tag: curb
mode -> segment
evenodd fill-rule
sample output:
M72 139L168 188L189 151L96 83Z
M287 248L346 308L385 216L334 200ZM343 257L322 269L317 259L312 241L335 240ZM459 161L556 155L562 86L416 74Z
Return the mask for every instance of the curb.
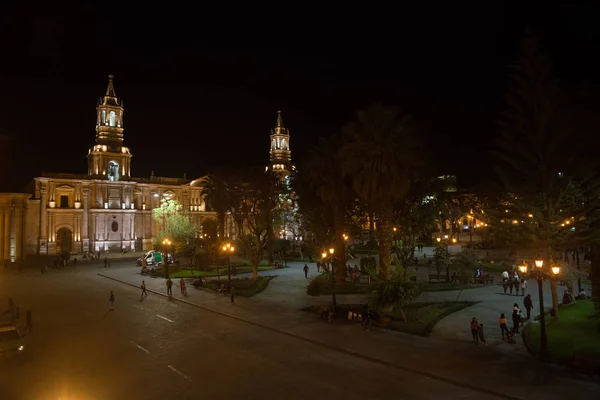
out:
M321 347L332 350L351 356L356 357L369 362L432 379L456 386L466 388L474 391L509 400L525 400L522 398L509 395L492 390L478 387L451 379L443 377L430 373L417 370L407 367L401 366L385 361L351 350L327 344L302 336L286 331L265 325L208 307L199 305L182 299L174 298L147 288L146 290L155 294L219 315L223 316L277 333ZM98 273L97 275L135 288L140 289L138 286L122 280Z

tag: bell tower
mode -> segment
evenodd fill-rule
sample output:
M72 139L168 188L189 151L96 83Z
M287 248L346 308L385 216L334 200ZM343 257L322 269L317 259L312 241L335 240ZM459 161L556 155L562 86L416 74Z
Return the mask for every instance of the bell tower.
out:
M97 109L96 133L95 146L89 150L88 157L88 175L115 181L130 178L130 161L132 156L128 148L123 145L123 133L124 129L123 122L123 115L124 111L122 101L116 95L113 83L113 75L108 75L109 80L105 95L99 99Z
M270 141L271 139L270 156L270 169L276 172L283 172L288 175L295 169L291 162L290 137L288 129L284 127L281 111L278 112L275 128L271 130Z

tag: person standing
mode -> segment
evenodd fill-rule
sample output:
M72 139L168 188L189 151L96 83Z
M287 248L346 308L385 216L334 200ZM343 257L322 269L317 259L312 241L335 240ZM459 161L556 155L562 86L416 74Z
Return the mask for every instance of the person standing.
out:
M185 282L183 278L184 277L180 278L180 286L181 294L185 296L187 296L187 291Z
M167 295L168 297L172 297L172 284L173 284L171 279L169 277L166 282L167 290Z
M473 317L471 323L470 322L470 327L472 335L473 340L476 345L478 345L479 332L479 324L476 319L477 318Z
M525 292L527 287L527 282L525 278L523 277L521 284L521 288L522 296L525 296Z
M145 281L143 280L141 284L141 290L142 290L141 294L141 298L149 296L148 295L146 289Z
M513 331L518 334L521 332L519 332L520 322L520 311L517 304L515 302L513 309L512 317L513 323Z
M109 300L110 305L110 309L111 311L114 310L115 296L113 291L111 289Z
M533 303L531 298L531 294L528 294L524 299L524 306L525 306L527 315L526 317L529 321L530 317L531 310L533 307Z
M506 318L504 313L501 313L501 315L499 319L499 323L501 330L502 336L502 340L504 340L505 336L505 332L508 338L508 331L509 333L507 326L507 318Z
M485 345L483 346L487 346L487 344L485 340L483 324L479 324L478 329L478 333L479 341Z
M106 256L104 259L104 267L107 268L108 268L108 259Z
M307 264L305 264L303 268L304 274L305 274L305 278L308 278L308 274L309 268Z
M235 291L236 293L235 287L236 286L232 285L230 287L230 298L232 305L235 301Z

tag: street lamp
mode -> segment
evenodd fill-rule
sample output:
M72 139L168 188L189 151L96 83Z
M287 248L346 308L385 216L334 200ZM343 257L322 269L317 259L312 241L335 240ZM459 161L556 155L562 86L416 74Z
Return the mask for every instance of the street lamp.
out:
M537 280L538 286L539 307L540 313L540 353L539 355L540 359L545 360L547 353L547 337L545 319L543 292L543 282L548 276L543 270L543 265L544 263L542 259L538 259L534 261L536 268L531 271L529 275L532 278ZM528 267L524 261L523 265L519 266L519 270L526 275ZM552 271L556 276L560 271L560 267L553 267Z
M169 277L169 271L168 266L169 262L168 258L169 254L168 251L169 247L172 243L171 239L165 238L162 242L165 247L165 260L163 261L165 266L165 273L167 280Z
M330 248L329 250L330 256L331 269L330 270L331 279L332 291L332 303L335 308L336 304L336 292L335 288L334 271L334 248ZM324 261L325 261L327 257L327 253L328 252L324 251L322 253L322 257Z
M226 254L228 262L228 285L231 291L231 261L230 263L231 254L235 251L235 247L233 246L229 243L223 245L222 250L224 254Z

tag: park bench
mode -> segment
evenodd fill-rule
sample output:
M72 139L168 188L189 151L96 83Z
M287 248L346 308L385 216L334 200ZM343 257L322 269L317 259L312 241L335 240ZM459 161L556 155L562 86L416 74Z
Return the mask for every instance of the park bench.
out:
M481 277L475 278L475 283L482 284L493 284L494 282L494 276L483 276L485 277Z
M446 279L446 275L444 274L429 274L429 282L431 282L432 280L443 281L441 280L445 281Z
M596 355L579 352L575 352L571 361L571 367L576 370L582 373L590 374L595 375L600 375L600 357Z

